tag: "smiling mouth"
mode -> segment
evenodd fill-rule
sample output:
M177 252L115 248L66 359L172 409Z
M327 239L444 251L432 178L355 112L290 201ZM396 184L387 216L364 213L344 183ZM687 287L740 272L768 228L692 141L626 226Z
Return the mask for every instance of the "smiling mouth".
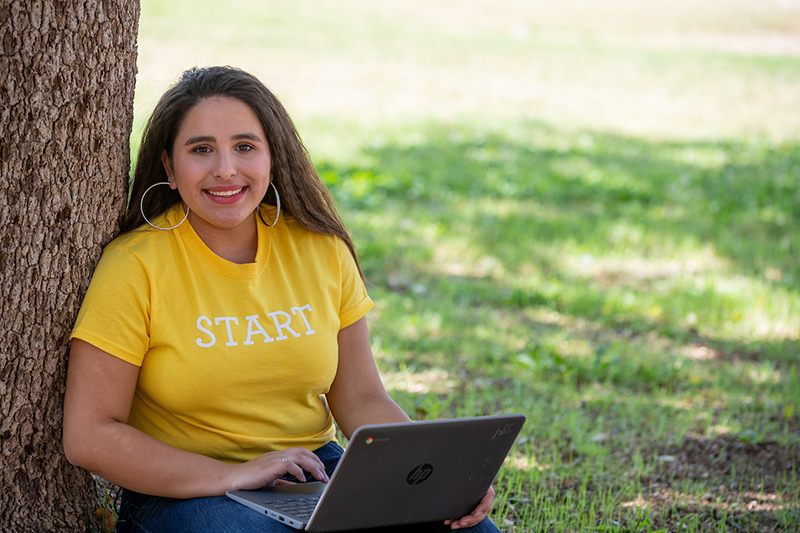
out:
M230 197L235 195L243 191L246 187L243 187L235 190L223 191L217 191L205 190L210 195L220 197Z

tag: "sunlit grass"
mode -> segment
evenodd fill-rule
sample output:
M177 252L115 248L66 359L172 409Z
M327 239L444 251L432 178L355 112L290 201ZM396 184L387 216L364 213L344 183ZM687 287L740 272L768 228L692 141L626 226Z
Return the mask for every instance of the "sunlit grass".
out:
M206 1L164 2L143 0L136 110L150 109L154 98L186 68L196 65L233 64L254 72L274 88L316 143L315 124L336 116L335 129L342 126L341 120L374 125L417 117L453 118L477 114L503 120L514 117L538 118L576 128L600 129L670 138L708 136L728 139L748 133L781 140L798 134L799 121L797 56L800 48L798 7L778 2L766 7L760 0L700 4L686 0L668 4L617 0L600 4L576 0L556 3L508 1L499 6L490 1L388 2L373 5L358 1L238 2L233 10L228 4Z

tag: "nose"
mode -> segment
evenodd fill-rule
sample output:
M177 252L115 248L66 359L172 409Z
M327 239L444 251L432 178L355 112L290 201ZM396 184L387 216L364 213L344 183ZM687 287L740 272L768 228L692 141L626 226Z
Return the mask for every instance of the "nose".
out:
M224 180L228 180L234 177L237 173L235 162L233 155L224 150L216 153L216 157L214 159L214 163L212 171L215 178Z

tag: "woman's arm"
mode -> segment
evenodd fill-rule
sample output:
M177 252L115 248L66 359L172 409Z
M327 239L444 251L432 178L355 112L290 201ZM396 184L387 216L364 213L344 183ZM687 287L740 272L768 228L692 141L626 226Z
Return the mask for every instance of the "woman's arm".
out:
M322 462L311 452L301 448L268 453L243 464L233 465L169 446L126 424L138 378L139 367L129 364L86 342L74 339L71 347L64 410L63 442L65 454L70 462L87 469L117 485L145 494L182 498L223 495L227 489L253 489L272 483L286 472L301 477L303 468L320 480L327 481Z
M339 360L337 373L327 397L332 413L338 425L345 435L349 439L358 427L366 424L410 421L409 417L388 395L383 385L375 363L370 344L366 318L361 319L338 332Z
M371 349L366 319L362 317L359 321L341 330L338 335L339 353L339 363L336 376L327 397L333 415L348 440L359 426L372 423L404 422L410 420L403 410L389 397L380 378ZM468 528L482 521L491 510L495 497L494 491L491 487L473 513L458 520L449 520L444 523L453 529Z

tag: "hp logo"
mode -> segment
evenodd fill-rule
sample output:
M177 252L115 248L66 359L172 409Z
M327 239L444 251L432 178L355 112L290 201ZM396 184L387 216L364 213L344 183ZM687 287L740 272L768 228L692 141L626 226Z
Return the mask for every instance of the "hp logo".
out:
M427 480L430 476L433 470L432 465L428 464L423 464L417 466L411 471L407 477L407 483L411 485L417 485Z

